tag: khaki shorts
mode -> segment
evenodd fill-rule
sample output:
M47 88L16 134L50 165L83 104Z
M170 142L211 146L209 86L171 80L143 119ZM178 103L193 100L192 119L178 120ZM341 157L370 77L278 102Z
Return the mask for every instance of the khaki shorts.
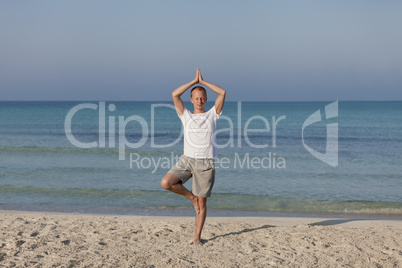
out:
M198 159L192 158L182 155L179 160L168 173L170 173L176 176L181 180L183 184L193 177L192 188L192 193L197 196L202 197L210 197L211 193L214 183L215 170L214 159Z

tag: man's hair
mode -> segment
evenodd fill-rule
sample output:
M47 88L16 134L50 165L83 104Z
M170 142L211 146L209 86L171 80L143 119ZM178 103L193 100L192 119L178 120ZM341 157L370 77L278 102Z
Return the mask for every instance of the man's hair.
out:
M192 97L192 92L196 89L200 89L204 91L205 95L206 96L207 96L207 92L205 88L201 86L196 86L192 88L190 93L190 97Z

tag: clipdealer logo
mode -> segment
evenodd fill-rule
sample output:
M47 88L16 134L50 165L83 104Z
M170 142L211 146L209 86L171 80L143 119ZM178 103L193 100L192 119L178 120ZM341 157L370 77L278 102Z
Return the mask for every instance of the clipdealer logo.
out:
M113 113L117 107L113 104L109 104L106 109L105 101L98 104L90 103L85 103L79 104L70 109L66 116L64 126L67 139L75 146L81 148L116 148L116 140L119 153L119 160L126 160L126 148L136 149L145 145L150 135L151 137L151 148L166 148L171 147L180 142L183 136L183 131L173 142L166 144L156 144L154 135L155 131L155 112L156 108L161 107L169 108L175 110L174 106L169 104L151 104L151 122L150 131L148 122L142 117L138 115L132 115L128 117L120 116L106 116L106 110ZM242 147L242 136L249 147L260 149L269 147L268 142L261 144L254 144L249 137L248 133L272 133L271 147L277 148L277 141L276 137L278 125L282 120L286 120L286 116L284 115L278 117L272 116L272 122L260 115L255 115L249 118L242 127L241 108L241 102L237 103L237 138L234 129L234 124L230 117L223 115L220 118L227 121L230 127L217 130L215 134L225 132L229 133L229 138L227 142L223 144L215 144L216 148L235 147ZM327 140L325 153L321 153L313 149L306 144L304 130L309 126L322 120L320 110L317 110L304 121L302 128L302 142L305 149L312 155L323 162L333 167L338 166L338 123L330 123L326 125L327 131ZM72 126L73 118L79 111L85 109L98 110L98 141L86 142L79 141L72 133ZM240 168L258 168L258 164L264 168L286 168L285 159L269 151L267 157L251 157L247 152L242 159L240 155L236 153L233 160L234 164L239 163ZM135 122L140 125L142 134L140 140L135 143L128 141L125 134L127 125L131 122ZM325 106L325 119L330 119L338 116L338 100ZM144 163L157 163L154 159L145 161L136 153L130 153L130 168L133 161ZM252 129L249 124L253 121L261 121L263 127L258 129ZM217 159L218 163L225 163L231 159ZM116 132L116 123L118 127ZM250 161L251 165L247 162Z

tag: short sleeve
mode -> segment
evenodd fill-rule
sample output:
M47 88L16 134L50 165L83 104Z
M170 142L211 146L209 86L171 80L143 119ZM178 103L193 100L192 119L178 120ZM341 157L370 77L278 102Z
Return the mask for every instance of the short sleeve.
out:
M189 116L189 112L184 106L183 114L181 115L177 114L179 118L183 125L186 125L186 121L188 121Z
M177 114L180 119L184 118L185 114L189 112L188 111L184 106L183 114L181 115L180 116L177 112Z
M213 113L214 113L216 118L219 119L219 118L222 113L222 111L218 114L214 105L212 108L213 109Z

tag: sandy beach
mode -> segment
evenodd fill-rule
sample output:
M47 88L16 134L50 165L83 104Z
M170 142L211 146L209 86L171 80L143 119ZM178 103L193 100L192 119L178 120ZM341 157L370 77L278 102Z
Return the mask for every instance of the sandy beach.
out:
M365 220L334 218L262 217L254 218L230 217L208 217L204 228L203 237L204 246L191 245L194 229L194 219L190 217L122 216L10 211L0 211L1 217L0 248L0 266L5 267L227 267L265 267L269 266L290 267L402 267L402 221L394 220Z

